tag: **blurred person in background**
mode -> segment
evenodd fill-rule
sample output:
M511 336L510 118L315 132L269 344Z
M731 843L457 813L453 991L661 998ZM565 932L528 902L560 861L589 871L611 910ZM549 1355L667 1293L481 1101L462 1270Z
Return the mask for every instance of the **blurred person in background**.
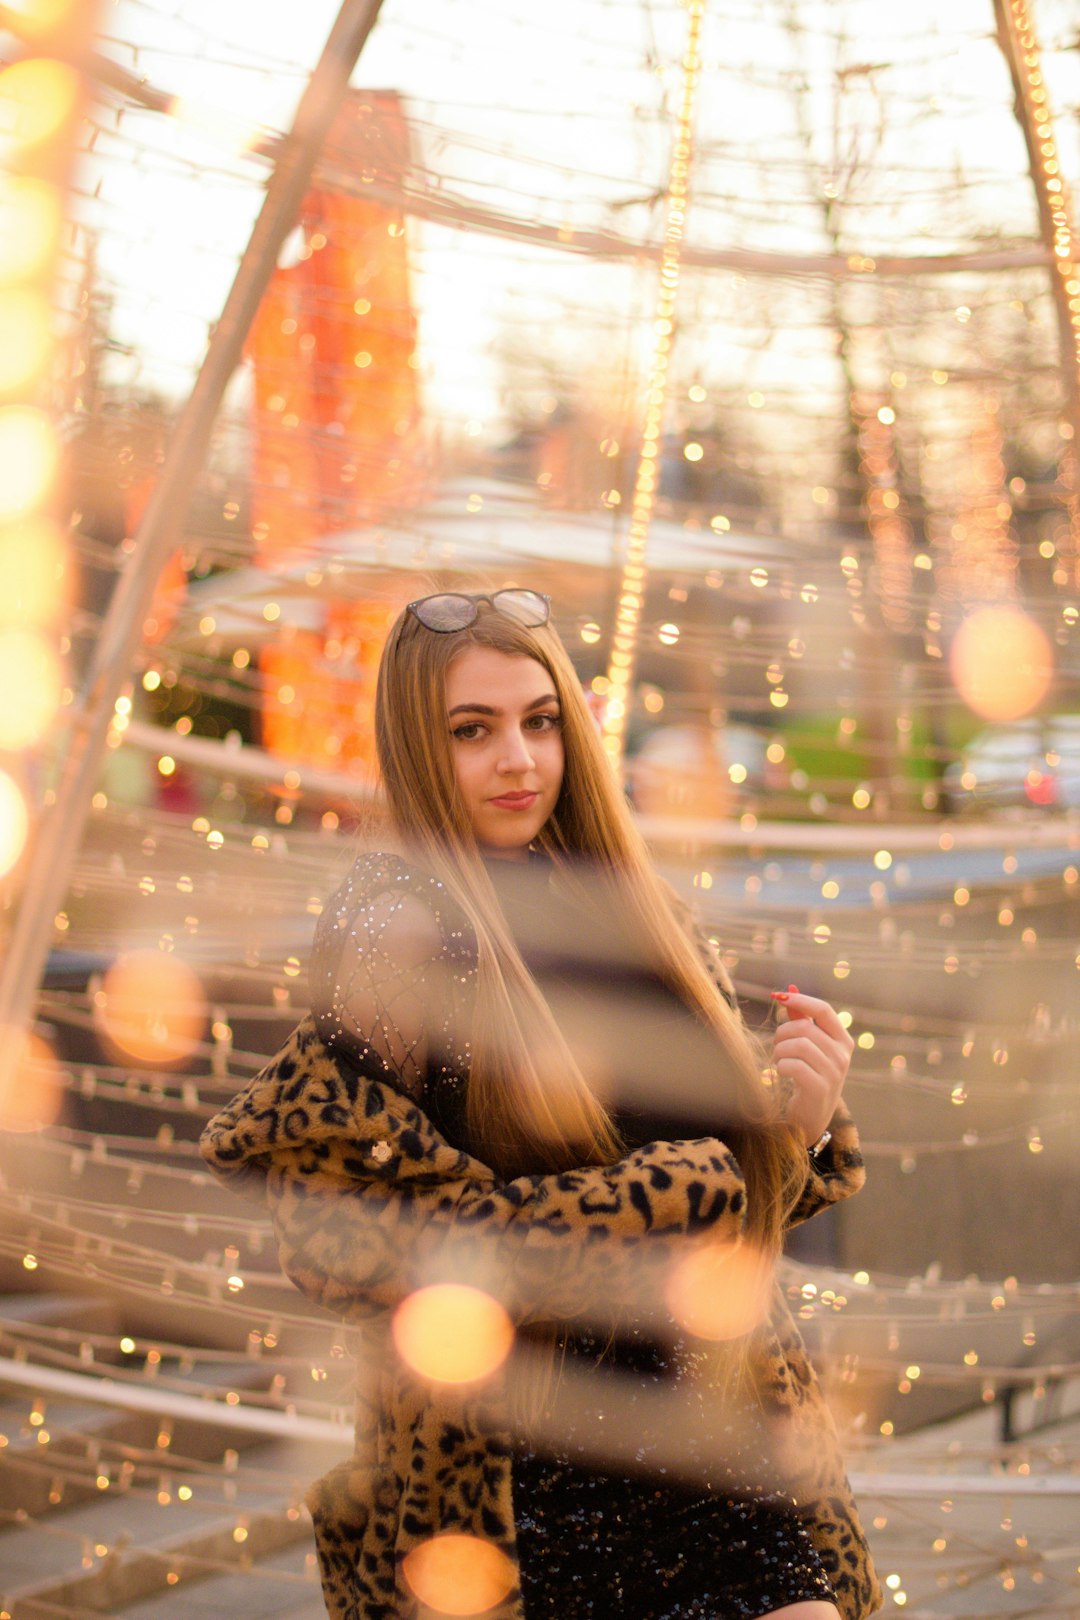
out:
M463 1593L432 1597L426 1551L472 1536L474 1575L489 1548L502 1575L472 1606L501 1618L618 1614L631 1620L779 1615L799 1620L862 1620L882 1599L821 1392L772 1271L787 1227L859 1189L864 1175L855 1129L840 1098L853 1044L831 1006L790 988L770 1059L743 1021L717 951L654 868L602 747L595 722L540 592L513 588L487 594L439 593L409 604L393 626L381 661L375 714L385 818L320 916L311 965L312 1011L274 1060L205 1130L202 1151L223 1179L255 1184L269 1199L284 1268L305 1295L364 1329L355 1454L309 1493L328 1612L339 1619L465 1610ZM401 1348L400 1312L424 1290L453 1278L483 1285L514 1324L515 1351L496 1372L460 1385L417 1371Z

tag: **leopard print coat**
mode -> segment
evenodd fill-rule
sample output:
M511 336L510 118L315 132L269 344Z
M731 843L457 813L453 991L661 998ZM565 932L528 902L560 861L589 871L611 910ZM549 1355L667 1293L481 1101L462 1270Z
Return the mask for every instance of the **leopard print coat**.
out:
M201 1146L206 1161L224 1182L261 1191L268 1200L284 1270L306 1297L364 1331L353 1455L313 1485L309 1494L326 1604L331 1620L420 1620L431 1614L409 1584L409 1553L447 1532L481 1538L508 1572L502 1598L484 1611L493 1620L524 1620L516 1570L510 1427L501 1374L471 1386L434 1385L411 1372L392 1348L389 1313L411 1290L436 1280L482 1278L518 1325L589 1318L598 1305L631 1312L659 1294L663 1272L691 1244L737 1240L745 1224L744 1180L733 1156L717 1138L651 1143L614 1164L501 1182L485 1165L449 1144L420 1109L394 1088L356 1074L326 1047L309 1015L264 1070L206 1127ZM786 1439L787 1482L828 1573L844 1620L861 1620L881 1605L881 1593L839 1455L834 1427L801 1339L779 1290L774 1288L769 1321L756 1335L754 1370L764 1408ZM855 1128L843 1107L833 1119L831 1139L814 1160L794 1218L799 1221L857 1190L865 1178Z

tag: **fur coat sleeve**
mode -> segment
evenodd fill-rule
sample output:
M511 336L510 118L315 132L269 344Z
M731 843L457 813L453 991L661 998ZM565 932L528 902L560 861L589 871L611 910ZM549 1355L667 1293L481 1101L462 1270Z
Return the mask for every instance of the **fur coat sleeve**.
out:
M422 1111L390 1086L353 1073L325 1047L311 1019L306 1017L271 1063L205 1129L200 1147L210 1167L227 1182L261 1182L270 1206L284 1270L309 1299L352 1321L393 1306L412 1289L437 1280L472 1280L497 1295L517 1324L600 1316L642 1305L676 1244L693 1238L732 1242L742 1234L746 1219L744 1179L732 1154L717 1138L649 1144L613 1165L500 1181L484 1164L449 1145Z

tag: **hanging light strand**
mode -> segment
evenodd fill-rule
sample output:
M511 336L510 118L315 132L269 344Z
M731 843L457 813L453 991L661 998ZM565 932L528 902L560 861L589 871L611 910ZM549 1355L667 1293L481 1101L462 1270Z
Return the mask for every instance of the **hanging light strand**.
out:
M1062 470L1070 521L1072 583L1080 585L1080 470L1078 444L1080 437L1080 248L1071 226L1068 192L1061 171L1061 162L1031 7L1027 0L996 0L1000 31L1017 94L1016 107L1027 147L1043 235L1053 256L1052 280L1061 340L1063 379L1068 402L1069 436Z
M682 92L670 162L663 243L653 326L653 341L641 447L638 462L608 670L608 699L603 724L603 744L613 764L619 760L623 746L647 572L646 553L660 479L661 434L675 329L675 312L686 219L692 147L694 105L701 71L700 43L705 0L687 0L688 26L686 47L682 60Z

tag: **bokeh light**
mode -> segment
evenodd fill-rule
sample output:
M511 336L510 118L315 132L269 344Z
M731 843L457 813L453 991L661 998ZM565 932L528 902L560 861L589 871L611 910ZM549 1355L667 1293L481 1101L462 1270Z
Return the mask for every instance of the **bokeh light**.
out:
M1040 626L1027 614L1018 608L993 606L976 609L964 621L955 635L950 652L950 670L959 695L980 717L1001 722L1017 719L1033 710L1045 697L1053 674L1054 660L1050 642Z
M36 517L0 531L0 624L41 625L54 621L66 605L69 564L60 530L46 519Z
M516 1583L517 1575L512 1561L493 1543L468 1534L448 1533L433 1538L412 1549L403 1560L403 1573L411 1589L421 1604L438 1613L453 1615L468 1615L482 1613L500 1603Z
M71 20L83 0L7 0L6 9L17 19L20 30L23 34L39 38L62 27Z
M239 117L189 98L179 96L174 98L169 110L172 116L179 122L216 145L240 155L251 150L257 143L260 132L255 126Z
M61 222L60 196L56 188L47 182L34 177L13 176L0 180L0 280L13 280L37 274L49 261L58 241Z
M0 1130L15 1133L38 1132L54 1124L59 1114L63 1094L53 1052L48 1043L34 1033L3 1031L5 1050L14 1045L15 1053L0 1070Z
M16 517L43 501L51 488L58 467L59 453L56 435L46 415L37 409L21 405L8 405L0 409L0 520Z
M207 1000L198 976L187 964L170 954L151 950L129 952L110 967L94 1000L94 1020L102 1037L122 1054L148 1064L171 1065L188 1058L205 1034L208 1020Z
M392 1323L393 1340L403 1360L421 1376L440 1383L459 1383L475 1381L489 1376L503 1363L513 1343L514 1329L504 1308L494 1297L472 1286L450 1283L426 1286L411 1293L396 1310Z
M763 1321L768 1311L773 1277L773 1266L757 1247L746 1241L733 1244L713 1244L698 1248L676 1263L669 1274L664 1289L665 1302L674 1319L691 1335L711 1341L731 1340L749 1333Z
M56 60L38 57L19 61L0 72L0 156L13 149L26 148L55 135L74 114L80 91L79 76L73 67Z
M25 800L17 784L7 772L0 770L0 876L4 876L15 866L25 849L29 826L28 812Z
M51 320L48 302L41 293L32 288L16 288L0 293L0 392L11 394L26 389L43 370L50 356L52 339Z
M60 703L62 683L61 665L55 650L41 635L23 629L8 629L0 633L0 690L8 694L18 692L18 702L7 702L0 706L0 748L16 750L39 741L56 716Z

